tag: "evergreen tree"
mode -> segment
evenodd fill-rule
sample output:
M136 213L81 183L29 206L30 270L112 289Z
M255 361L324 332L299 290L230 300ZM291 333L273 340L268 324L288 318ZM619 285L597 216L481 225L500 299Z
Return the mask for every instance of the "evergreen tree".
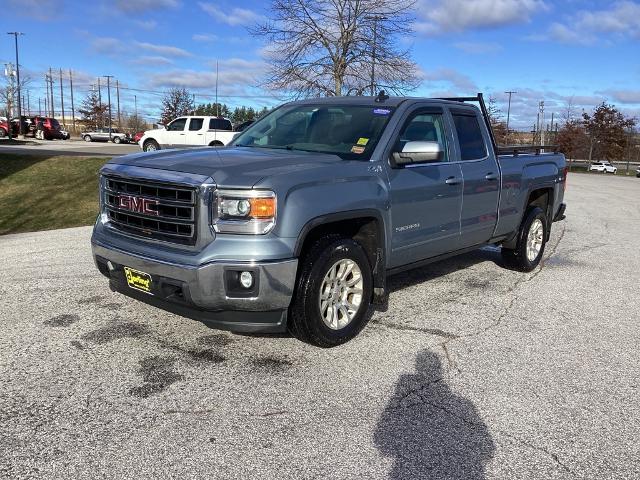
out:
M98 128L108 124L108 105L100 102L100 99L97 90L92 89L86 96L78 110L82 116L83 120L89 124Z

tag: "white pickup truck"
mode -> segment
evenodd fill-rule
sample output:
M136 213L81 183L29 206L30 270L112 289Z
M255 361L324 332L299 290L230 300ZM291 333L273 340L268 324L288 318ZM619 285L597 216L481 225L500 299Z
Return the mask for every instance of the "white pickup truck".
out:
M138 143L144 152L170 148L180 148L204 146L221 146L229 144L237 132L232 131L231 121L222 117L208 116L182 116L169 123L166 127L146 131Z

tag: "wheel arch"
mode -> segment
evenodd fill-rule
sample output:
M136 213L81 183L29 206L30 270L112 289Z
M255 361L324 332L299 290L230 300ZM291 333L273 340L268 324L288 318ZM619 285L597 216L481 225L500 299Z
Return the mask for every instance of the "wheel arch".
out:
M358 242L364 249L370 262L372 269L374 289L374 299L383 296L386 282L386 246L385 225L382 215L376 209L362 209L321 215L310 220L303 226L295 245L294 253L296 257L301 257L314 241L329 233L340 233Z

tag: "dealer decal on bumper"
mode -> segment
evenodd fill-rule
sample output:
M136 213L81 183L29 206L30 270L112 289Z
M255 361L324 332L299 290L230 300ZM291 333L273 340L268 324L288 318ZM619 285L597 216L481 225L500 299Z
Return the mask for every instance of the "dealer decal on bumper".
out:
M151 293L151 287L152 279L150 275L146 273L133 269L129 267L124 267L124 270L128 286L131 288L147 293Z

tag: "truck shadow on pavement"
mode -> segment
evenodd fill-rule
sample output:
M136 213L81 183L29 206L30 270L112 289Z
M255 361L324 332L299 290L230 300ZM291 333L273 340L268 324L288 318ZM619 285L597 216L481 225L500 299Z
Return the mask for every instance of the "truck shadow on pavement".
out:
M495 445L486 425L480 417L474 405L464 398L452 392L445 381L441 362L436 354L428 350L423 350L416 356L416 373L400 376L393 396L388 403L378 422L374 436L374 443L382 454L395 460L389 475L389 479L426 479L441 480L448 479L485 480L485 467L494 455Z

